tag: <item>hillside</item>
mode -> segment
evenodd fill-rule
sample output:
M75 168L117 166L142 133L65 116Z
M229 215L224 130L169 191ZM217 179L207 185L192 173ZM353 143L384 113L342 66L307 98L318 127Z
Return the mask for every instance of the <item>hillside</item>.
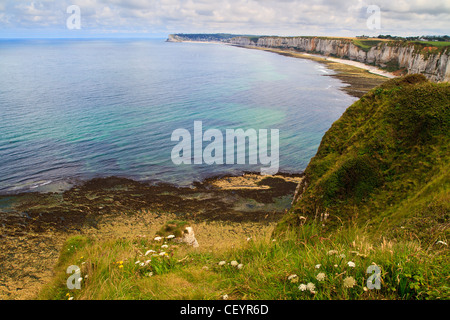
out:
M387 81L371 91L347 109L340 119L336 121L324 136L316 155L310 162L305 172L305 177L298 189L295 204L279 226L279 230L302 223L301 217L323 222L328 228L350 220L377 228L383 228L385 235L393 237L401 235L413 236L429 244L441 239L448 239L450 184L449 168L450 160L449 148L450 128L450 84L432 84L421 75L411 75Z

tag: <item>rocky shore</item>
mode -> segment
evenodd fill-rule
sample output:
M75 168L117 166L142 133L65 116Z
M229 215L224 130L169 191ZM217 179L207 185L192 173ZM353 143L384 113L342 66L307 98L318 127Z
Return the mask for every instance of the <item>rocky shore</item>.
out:
M43 284L51 278L53 267L57 262L62 245L68 237L80 234L98 238L150 235L153 226L168 219L178 219L194 222L206 222L211 221L229 224L237 224L256 231L279 220L290 206L296 187L302 178L302 174L281 174L276 176L266 177L251 173L246 173L240 176L226 176L209 178L190 187L179 187L167 184L152 185L118 177L101 178L93 179L62 193L25 193L14 195L0 196L0 299L33 299Z

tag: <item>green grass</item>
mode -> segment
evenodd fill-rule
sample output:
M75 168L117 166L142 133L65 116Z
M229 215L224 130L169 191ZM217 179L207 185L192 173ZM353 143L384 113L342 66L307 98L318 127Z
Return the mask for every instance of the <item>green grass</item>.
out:
M298 216L305 216L317 220L328 216L327 225L331 228L342 223L340 221L356 220L361 224L371 224L377 227L383 221L386 234L397 234L399 226L417 226L413 231L422 241L429 242L439 239L445 240L450 236L448 228L450 213L448 202L450 186L449 166L450 160L450 85L429 83L422 75L410 75L403 78L393 79L374 89L348 108L339 120L335 122L323 138L316 155L307 166L303 183L307 187L301 198L279 226L280 231L288 225L295 227L298 223Z
M380 43L384 41L380 40L369 40L353 39L352 41L353 43L364 51L367 52L373 47L378 45Z
M162 245L151 240L134 239L92 242L87 239L81 240L88 245L74 248L69 258L65 253L65 263L57 266L55 279L42 290L39 299L100 299L222 299L225 294L231 299L269 300L352 299L445 299L450 297L449 276L450 263L447 248L442 244L423 249L417 241L402 240L388 241L382 237L376 237L355 226L342 228L325 234L323 228L315 224L305 224L299 233L286 233L273 240L249 241L241 247L222 251L201 251L170 243L165 251L168 255L158 256ZM69 290L66 285L66 269L71 264L80 265L83 280L80 290ZM367 274L367 268L375 263L380 269L381 286L380 290L368 288L367 281L371 274ZM301 291L298 286L309 283L315 284L314 294L309 290ZM157 251L157 256L144 258L140 255L151 249ZM348 288L343 284L351 277L355 282L354 286ZM136 261L152 260L148 264L142 266ZM242 264L241 268L231 265L232 261ZM324 273L324 280L318 280L319 273ZM68 244L82 239L68 239ZM349 261L355 264L349 267Z

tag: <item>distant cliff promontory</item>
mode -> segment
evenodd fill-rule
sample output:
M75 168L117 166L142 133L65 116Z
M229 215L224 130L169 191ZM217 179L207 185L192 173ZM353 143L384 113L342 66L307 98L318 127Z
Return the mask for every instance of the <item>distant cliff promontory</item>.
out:
M296 37L261 36L222 34L171 34L167 40L171 42L194 41L218 41L239 46L252 47L273 48L298 51L352 60L379 67L392 72L396 71L400 74L422 74L433 82L450 82L450 47L447 42L415 41L410 41L375 39L345 38L317 37L302 36Z

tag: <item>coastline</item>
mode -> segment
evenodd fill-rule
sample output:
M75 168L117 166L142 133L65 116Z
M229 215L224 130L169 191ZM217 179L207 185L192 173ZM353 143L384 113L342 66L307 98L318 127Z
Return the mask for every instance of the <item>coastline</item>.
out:
M394 73L390 73L376 67L350 60L342 59L320 55L300 52L292 50L287 50L250 46L235 45L217 41L172 41L166 40L167 42L180 43L188 43L211 44L227 45L247 49L253 49L271 52L290 57L305 59L311 60L325 65L329 69L337 73L334 74L327 75L338 79L348 85L340 89L353 97L360 98L371 89L392 78L398 76Z
M53 275L53 268L57 263L62 246L67 238L74 235L86 235L95 239L150 237L156 228L171 219L179 219L191 221L195 227L208 222L226 229L228 233L237 235L234 244L238 243L238 238L243 236L242 228L251 234L260 235L262 231L270 230L290 207L296 189L302 178L302 174L279 174L273 177L262 177L257 174L247 172L238 176L227 175L207 178L188 187L180 187L163 183L153 185L119 177L95 178L81 183L61 192L31 192L15 194L0 195L0 261L3 272L0 278L0 299L33 299L42 287ZM388 79L354 66L311 55L272 49L253 48L299 58L307 58L324 64L337 74L326 75L338 78L349 85L341 89L356 97L360 97L369 90ZM203 236L200 230L199 239Z
M290 57L305 59L311 60L325 65L329 69L336 72L336 74L327 75L338 79L348 85L340 89L353 97L360 98L371 89L392 78L396 77L396 75L392 73L386 72L378 68L358 62L319 55L299 52L292 50L286 50L249 46L245 46L231 45L238 47L248 49L253 49L271 52Z

